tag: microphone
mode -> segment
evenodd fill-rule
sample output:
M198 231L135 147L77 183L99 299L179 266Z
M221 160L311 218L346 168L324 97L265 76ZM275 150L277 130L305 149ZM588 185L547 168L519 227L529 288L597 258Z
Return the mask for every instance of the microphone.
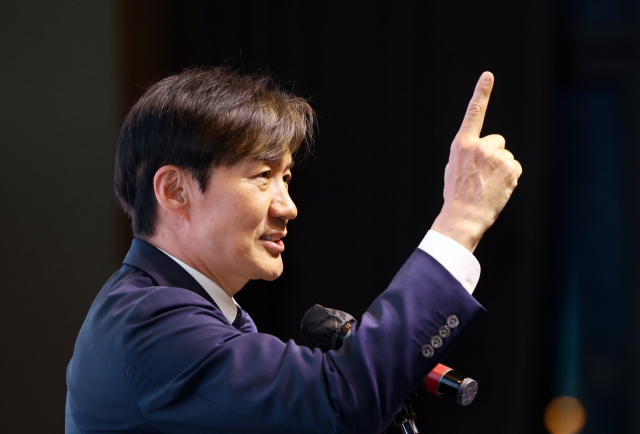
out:
M306 312L301 321L301 334L308 344L323 351L336 350L340 348L345 340L351 335L351 329L357 321L352 315L339 310L327 308L317 304ZM427 376L423 385L427 391L438 396L443 396L453 400L458 404L465 406L469 405L476 397L478 386L476 381L459 373L451 368L439 363Z
M318 348L324 352L341 348L343 342L346 337L350 336L352 325L357 322L353 316L343 311L327 308L316 304L306 312L301 321L301 334L308 344L315 348Z
M469 405L476 397L478 386L476 381L459 373L446 365L438 364L427 376L425 380L424 387L427 391L438 396L443 396L453 400L458 404L465 406Z

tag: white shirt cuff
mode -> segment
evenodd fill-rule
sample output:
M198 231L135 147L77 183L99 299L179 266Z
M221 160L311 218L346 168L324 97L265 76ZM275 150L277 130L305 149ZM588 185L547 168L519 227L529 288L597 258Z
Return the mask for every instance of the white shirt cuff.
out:
M472 294L479 280L481 268L479 262L471 252L460 244L448 237L430 229L418 247L429 254L435 259L460 282L467 291Z

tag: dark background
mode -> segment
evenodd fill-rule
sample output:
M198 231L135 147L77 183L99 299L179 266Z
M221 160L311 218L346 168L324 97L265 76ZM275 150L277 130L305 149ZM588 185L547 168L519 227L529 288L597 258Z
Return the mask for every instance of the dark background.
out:
M585 404L587 419L583 433L639 433L640 342L639 295L640 232L634 223L640 216L637 166L640 156L640 6L632 0L519 1L493 0L430 2L172 1L4 0L0 5L0 169L0 276L3 284L0 308L2 394L0 400L0 431L22 433L63 432L66 369L77 333L94 296L125 254L132 237L113 196L112 175L116 136L125 112L150 83L188 66L228 64L245 72L273 73L285 87L309 99L319 118L315 154L295 168L291 192L300 214L289 226L284 274L276 282L252 282L236 297L264 332L302 343L298 330L300 317L315 302L360 316L420 241L439 211L448 147L457 130L477 78L486 69L497 77L483 134L501 133L525 170L513 198L475 252L484 269L474 296L490 311L445 362L479 381L479 397L467 409L428 395L418 407L421 433L544 433L543 410L556 395L576 396Z

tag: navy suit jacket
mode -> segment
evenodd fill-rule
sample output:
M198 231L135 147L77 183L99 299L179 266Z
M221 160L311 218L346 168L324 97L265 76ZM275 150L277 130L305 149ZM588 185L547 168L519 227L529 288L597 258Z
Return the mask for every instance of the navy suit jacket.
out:
M172 259L148 243L135 238L121 269L112 276L97 296L80 331L67 372L66 433L281 433L290 430L307 433L374 433L385 429L404 400L420 383L441 358L469 329L484 310L451 274L427 253L417 248L385 291L377 297L340 350L325 353L259 333L243 333L231 324L200 285ZM422 348L453 313L461 323L430 359L423 356Z

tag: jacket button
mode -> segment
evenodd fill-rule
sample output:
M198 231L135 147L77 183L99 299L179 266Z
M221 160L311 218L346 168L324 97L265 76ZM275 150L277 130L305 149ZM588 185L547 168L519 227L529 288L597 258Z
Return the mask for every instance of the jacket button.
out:
M447 318L446 322L447 326L452 329L456 328L459 324L459 320L457 316L455 315L451 315Z
M435 335L431 337L431 346L432 346L437 349L438 348L439 348L443 345L443 341L441 337L437 335Z
M449 326L445 325L444 325L439 328L438 333L439 336L444 339L448 338L451 334L451 330Z
M429 358L433 356L435 352L434 348L430 345L427 344L422 347L422 354L425 358Z

